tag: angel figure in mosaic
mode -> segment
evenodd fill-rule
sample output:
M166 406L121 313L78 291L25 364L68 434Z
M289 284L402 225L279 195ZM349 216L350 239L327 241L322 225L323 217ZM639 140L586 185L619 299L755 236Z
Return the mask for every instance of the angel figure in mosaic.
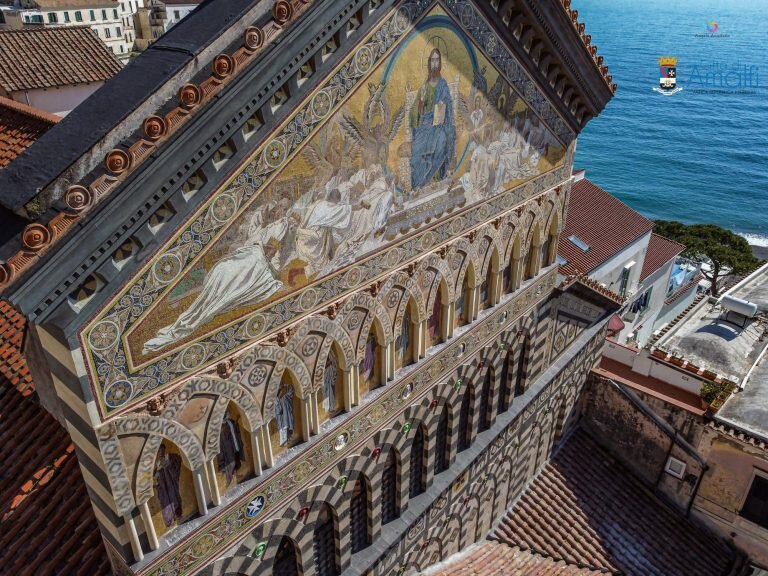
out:
M364 107L363 117L362 121L358 121L350 113L344 112L338 124L352 145L353 152L359 155L363 166L370 166L375 164L386 165L389 155L389 146L394 139L405 116L405 107L401 106L393 115L386 94L386 83L376 84L368 83L369 96Z

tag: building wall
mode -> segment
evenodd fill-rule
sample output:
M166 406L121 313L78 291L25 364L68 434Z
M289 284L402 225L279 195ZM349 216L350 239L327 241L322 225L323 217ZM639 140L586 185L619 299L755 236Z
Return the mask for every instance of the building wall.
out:
M639 298L648 291L651 290L650 300L646 309L636 314L635 318L622 332L621 337L629 337L634 332L632 339L639 347L644 346L653 334L657 318L664 305L666 297L666 290L674 262L670 262L649 277L638 287L634 300ZM627 307L630 311L632 307L630 303Z
M11 99L49 112L61 116L65 116L102 86L103 81L89 84L81 84L73 86L64 86L56 88L14 92L9 95Z
M635 263L630 272L626 295L634 294L637 289L644 259L652 233L648 233L626 247L612 258L594 270L589 273L589 277L605 285L611 290L618 293L620 289L620 280L624 266L634 261Z
M762 442L751 442L737 434L728 434L728 430L711 427L705 427L699 449L709 465L709 469L703 478L693 506L694 514L712 527L726 538L732 538L734 544L743 550L758 564L768 565L768 529L759 526L739 515L749 492L754 474L759 471L768 476L768 454Z
M338 520L337 556L340 568L358 574L413 574L484 538L493 523L512 503L549 457L553 446L579 417L579 398L589 370L598 361L605 327L601 326L582 332L568 350L504 411L500 405L499 389L502 383L494 376L490 409L495 416L487 431L477 429L481 414L478 387L490 370L499 375L504 355L494 354L509 336L490 342L483 353L465 364L459 374L432 389L425 397L410 406L391 428L378 431L359 454L335 466L333 472L301 491L279 516L266 520L238 545L205 570L204 574L271 574L280 539L287 536L297 543L302 574L313 574L313 520L322 504L330 505ZM372 488L368 503L371 546L352 556L350 552L350 498L355 483L361 476L369 479ZM400 513L398 519L381 526L381 471L388 450L395 450L400 459ZM429 431L425 459L427 488L424 493L410 499L408 493L410 452L415 426L424 424ZM435 451L438 424L444 405L452 415L449 437L450 468L435 474ZM456 422L460 419L460 406L465 394L471 394L472 444L460 452ZM540 308L537 328L542 345L550 338L552 326L540 316L548 313L549 303Z
M118 56L125 56L129 50L125 37L125 20L121 14L121 6L116 3L95 3L90 6L79 5L71 7L63 6L54 10L34 8L34 0L26 0L21 6L30 6L18 12L18 18L14 17L11 26L13 28L20 28L27 24L26 20L31 17L41 17L42 21L39 25L48 26L89 26L100 39ZM144 0L130 0L135 2ZM125 4L129 0L124 0Z
M700 479L705 468L704 460L692 446L677 436L674 429L660 418L632 391L607 379L593 376L584 396L584 418L583 425L593 432L594 436L630 468L649 486L663 495L680 509L686 511L691 503ZM684 478L678 478L664 471L670 456L686 463Z
M253 100L254 87L238 92L258 66L247 67L257 35L249 34L236 54L239 77L219 78L232 72L227 54L216 58L215 76L181 92L211 94L224 85L228 98L212 98L198 116L177 108L167 113L168 124L190 120L190 130L175 135L190 155L139 166L143 177L174 179L136 212L115 216L114 235L126 234L118 252L103 249L92 261L93 290L65 285L46 319L67 329L38 331L51 379L78 450L92 459L81 460L116 573L194 574L232 548L261 538L256 529L293 530L304 546L310 522L320 511L296 500L308 494L344 493L353 477L332 471L379 471L385 450L398 450L401 513L410 501L405 490L413 433L424 425L428 447L436 440L434 410L447 405L453 418L450 437L456 441L455 420L465 398L470 444L448 474L465 473L468 458L510 423L523 410L519 431L535 412L542 418L526 449L528 468L514 471L517 490L548 456L556 420L564 423L578 383L574 380L568 404L549 405L547 387L576 354L595 362L603 338L578 340L599 319L568 296L553 300L557 275L550 235L558 236L569 191L575 134L472 2L435 6L419 3L389 7L360 22L353 11L340 36L317 24L304 67L291 54L285 86L269 83L262 102ZM435 172L414 184L421 156L414 149L434 142L418 134L418 86L427 86L427 56L442 47L443 119L423 126L452 128L455 141L442 144L446 162L473 144L498 151L508 171L485 180L481 167L457 162L455 173ZM237 282L220 281L211 306L229 303L183 335L167 329L188 312L223 270L240 274L256 271L269 280L270 294L226 301ZM345 237L354 226L320 225L298 215L325 202L341 204L337 213L365 215L380 203L388 210L378 227L356 223L361 237ZM242 437L247 471L225 482L220 463L225 418ZM279 220L289 231L329 243L283 259L282 248L295 248L299 241L259 235ZM164 507L157 475L176 472L181 503ZM539 122L538 144L531 145L511 133L511 122ZM275 422L291 407L295 445L284 448ZM339 413L327 415L327 374L334 374ZM387 560L376 551L362 563L385 573ZM200 118L224 118L202 142ZM486 120L479 126L461 114L469 101ZM381 124L364 111L377 108L391 141L381 142ZM375 383L363 377L371 341ZM498 504L478 506L486 528ZM428 33L410 26L412 19L429 24ZM580 121L583 110L573 101L570 112ZM269 34L281 34L280 24L270 21ZM352 251L333 261L340 245ZM318 234L321 228L336 228L333 236ZM530 391L541 379L542 395ZM347 196L331 201L339 187ZM490 430L479 430L483 414ZM540 376L553 363L551 378ZM254 259L232 263L245 253ZM427 450L427 471L435 463ZM359 143L360 129L371 137ZM425 495L418 506L432 505Z

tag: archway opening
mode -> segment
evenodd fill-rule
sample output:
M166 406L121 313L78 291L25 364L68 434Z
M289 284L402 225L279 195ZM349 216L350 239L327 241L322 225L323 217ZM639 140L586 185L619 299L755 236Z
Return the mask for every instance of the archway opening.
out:
M365 476L361 475L355 483L350 504L350 516L351 542L352 554L356 553L368 547L371 543L371 539L369 529L369 520L368 507L371 500L371 489L369 481Z
M313 540L314 563L317 576L337 576L340 572L337 560L335 532L338 532L336 524L335 516L331 507L326 503L322 503L315 522Z
M289 371L285 369L278 390L275 403L275 417L268 424L269 434L273 457L302 442L306 431L303 430L303 402L299 395L300 388L296 379Z
M273 568L272 572L274 576L299 576L298 560L299 560L297 549L292 540L288 536L283 536L278 545L276 554L273 563Z
M468 449L471 444L472 438L472 410L474 406L474 388L470 385L468 385L461 402L458 431L459 435L459 443L458 452Z
M323 376L323 381L318 392L318 409L320 422L323 422L344 412L346 395L343 366L339 360L343 358L343 354L339 348L337 343L333 342L326 357Z
M396 341L395 364L395 368L399 369L414 363L418 354L417 345L418 326L417 322L418 316L416 306L411 297L406 305L405 311L402 318L400 333Z
M416 430L411 447L410 460L409 497L413 498L421 494L426 490L425 443L425 437L424 426L420 424Z
M382 473L381 490L381 511L382 525L389 523L399 517L399 468L398 463L399 459L394 448L388 450Z
M197 516L198 512L197 502L192 471L187 466L179 448L169 440L163 440L158 450L153 468L154 482L154 493L148 503L156 534L160 536L177 526Z
M217 483L223 493L233 488L238 484L254 476L255 471L253 456L252 436L245 424L246 418L234 403L230 402L221 426L219 434L219 453L215 460Z
M360 366L360 398L369 392L383 385L385 380L384 376L385 372L384 361L384 342L380 333L383 334L378 325L378 320L375 320L367 336L362 362Z
M448 469L450 458L450 444L448 441L449 427L450 423L449 420L450 416L447 404L444 404L441 413L437 429L436 440L435 463L435 473L438 474Z

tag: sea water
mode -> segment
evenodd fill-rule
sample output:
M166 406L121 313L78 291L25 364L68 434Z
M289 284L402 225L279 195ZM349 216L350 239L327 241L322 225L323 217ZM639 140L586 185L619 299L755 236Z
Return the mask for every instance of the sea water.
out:
M768 0L573 0L572 4L608 66L618 90L602 114L589 123L579 139L575 167L586 169L588 178L651 219L675 219L689 223L716 223L746 236L753 244L768 245ZM663 56L677 57L677 82L682 91L667 97L654 91L660 79L658 59Z

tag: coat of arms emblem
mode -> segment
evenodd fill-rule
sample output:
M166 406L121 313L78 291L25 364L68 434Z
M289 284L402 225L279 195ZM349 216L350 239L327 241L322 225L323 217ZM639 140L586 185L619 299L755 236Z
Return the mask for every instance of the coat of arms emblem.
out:
M669 56L665 56L658 59L660 75L659 87L654 87L654 90L666 96L669 96L683 90L681 87L677 86L677 76L676 67L678 61L676 57Z

